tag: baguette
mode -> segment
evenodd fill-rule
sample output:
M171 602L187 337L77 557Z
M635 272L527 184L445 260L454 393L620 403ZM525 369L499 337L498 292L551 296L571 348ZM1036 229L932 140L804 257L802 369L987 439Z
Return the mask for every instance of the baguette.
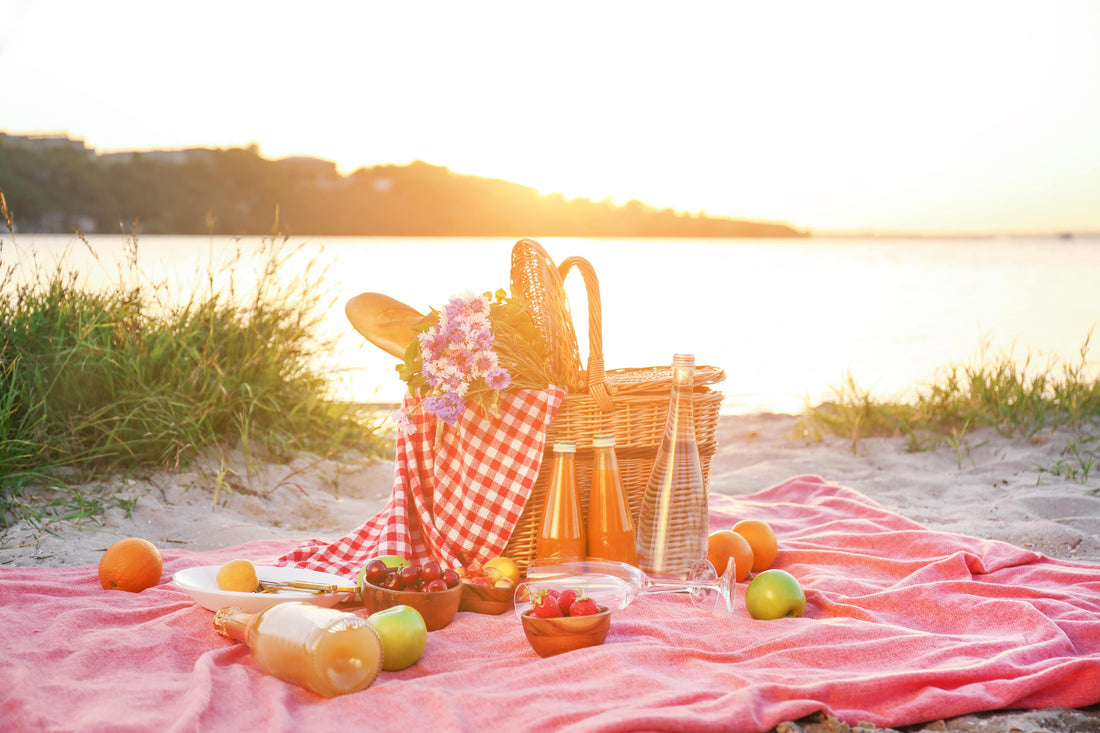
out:
M427 317L413 308L384 294L367 292L352 297L345 306L346 316L356 330L375 346L400 359L404 360L407 347L418 337L414 327Z

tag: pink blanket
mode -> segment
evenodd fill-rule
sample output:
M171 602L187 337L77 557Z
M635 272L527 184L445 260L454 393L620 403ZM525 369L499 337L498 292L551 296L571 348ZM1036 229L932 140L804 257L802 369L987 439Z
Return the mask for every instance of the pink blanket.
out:
M797 477L773 488L740 499L712 496L711 528L727 527L738 518L764 518L776 529L782 546L776 564L801 579L809 600L805 618L754 622L744 610L742 582L738 610L730 618L714 619L678 596L642 598L615 616L605 645L542 660L531 651L515 617L460 613L448 627L431 633L425 655L413 668L383 675L365 692L328 700L257 672L247 649L215 635L208 612L170 583L171 574L186 567L217 564L240 554L265 563L292 549L294 543L265 541L205 554L166 550L162 584L138 594L100 590L94 567L0 570L0 623L5 635L0 663L0 719L5 730L327 730L339 728L410 730L564 729L577 731L654 729L760 731L821 709L846 721L894 726L991 709L1057 706L1082 707L1100 702L1100 566L1057 561L999 542L929 531L853 491L810 477Z

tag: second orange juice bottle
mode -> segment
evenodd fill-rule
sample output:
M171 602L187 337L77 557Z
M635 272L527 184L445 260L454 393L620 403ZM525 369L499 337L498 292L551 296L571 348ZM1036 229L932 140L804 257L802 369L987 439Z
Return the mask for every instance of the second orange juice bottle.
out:
M615 439L613 435L593 436L593 468L588 509L587 530L588 555L593 558L619 561L637 566L636 537L630 509L622 482L615 452Z

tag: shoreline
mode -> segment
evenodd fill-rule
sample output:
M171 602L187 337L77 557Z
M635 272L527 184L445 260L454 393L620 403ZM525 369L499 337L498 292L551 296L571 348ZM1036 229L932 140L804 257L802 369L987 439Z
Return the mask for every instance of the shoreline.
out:
M829 435L818 441L791 438L791 431L798 417L784 414L720 415L717 452L712 461L710 491L734 496L753 493L800 474L812 474L861 492L887 508L929 528L1008 542L1062 560L1100 564L1100 467L1083 483L1051 472L1082 435L1060 430L1039 443L1027 438L1006 438L986 427L968 434L957 450L945 444L934 450L908 454L903 438L866 438L853 453L850 440ZM0 533L0 566L54 567L95 564L110 542L126 536L142 536L163 548L201 551L224 548L256 539L337 539L383 509L392 493L393 458L325 460L303 454L288 464L255 463L250 471L242 453L229 451L224 466L217 460L198 460L186 469L108 476L85 487L133 503L132 512L115 505L99 517L49 525L47 533L23 519ZM1100 437L1100 426L1092 426L1088 435Z

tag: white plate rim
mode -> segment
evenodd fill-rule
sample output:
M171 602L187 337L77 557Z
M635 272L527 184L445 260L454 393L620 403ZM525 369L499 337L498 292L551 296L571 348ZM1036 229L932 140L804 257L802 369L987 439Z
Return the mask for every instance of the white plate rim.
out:
M213 566L198 566L177 571L173 576L173 583L190 596L197 603L206 608L239 605L253 607L264 607L290 601L304 601L320 605L333 605L351 594L347 593L328 593L316 594L305 591L281 591L276 594L257 594L222 590L216 586L216 574L221 565ZM274 581L305 581L351 587L356 584L341 576L302 568L256 565L259 578Z

